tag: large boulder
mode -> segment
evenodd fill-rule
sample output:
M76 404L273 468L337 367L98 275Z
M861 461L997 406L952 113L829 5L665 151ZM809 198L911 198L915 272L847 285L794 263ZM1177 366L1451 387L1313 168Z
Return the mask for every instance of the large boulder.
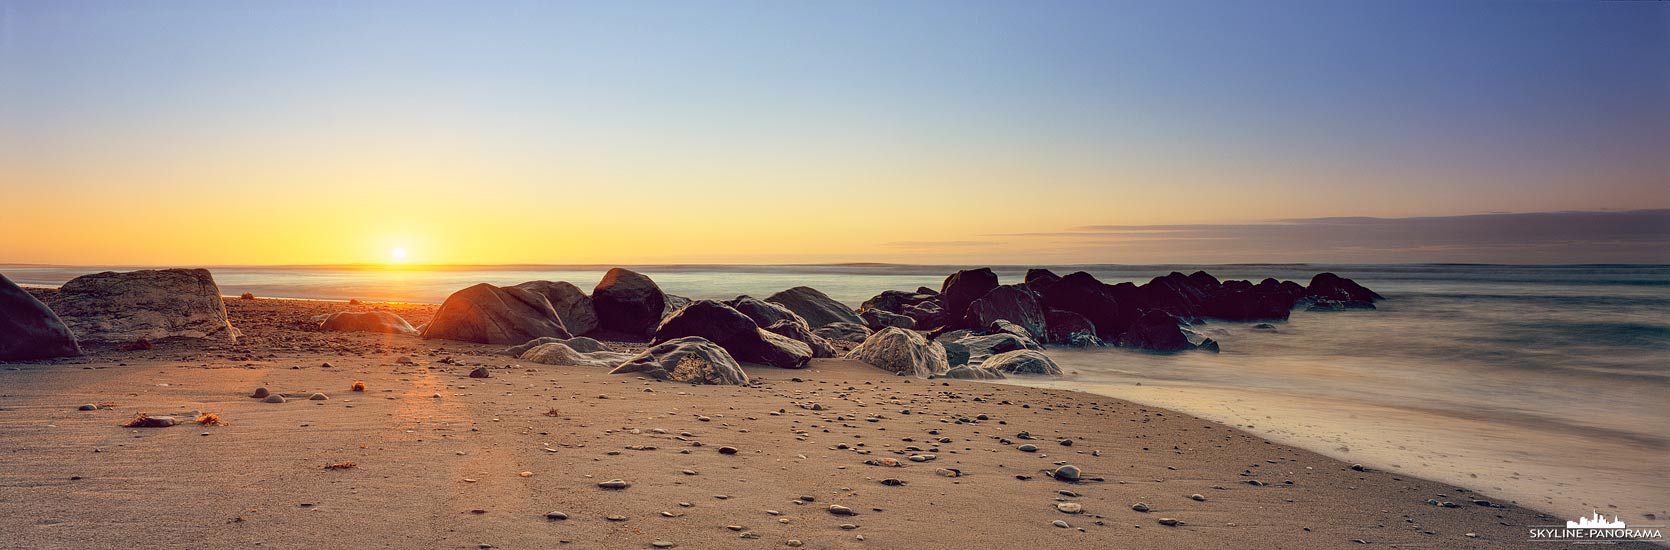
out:
M894 313L902 313L906 307L937 299L937 293L929 294L918 292L911 292L892 290L887 290L861 304L860 311L878 309Z
M1040 375L1057 376L1064 374L1059 366L1044 353L1034 350L1017 350L999 354L986 359L980 367L1007 374Z
M810 328L806 320L782 305L753 298L749 296L743 295L725 303L753 320L760 327L769 327L780 321L790 321Z
M613 268L607 272L592 293L593 304L598 318L600 327L633 335L649 335L662 319L668 305L667 297L654 281L644 275L621 268Z
M1044 340L1047 334L1047 319L1043 308L1034 292L1023 285L1005 285L992 290L969 305L964 317L965 326L980 327L988 326L999 320L1005 320L1023 327L1033 339Z
M1048 269L1034 268L1027 271L1023 279L1024 283L1029 286L1046 286L1062 279L1062 277Z
M371 311L367 312L339 312L331 314L319 325L320 329L326 331L359 332L372 332L409 335L415 335L419 332L399 315L390 312L380 311Z
M1105 340L1112 340L1129 328L1142 313L1136 307L1136 287L1127 283L1119 285L1106 285L1085 272L1081 271L1072 273L1055 282L1035 287L1044 298L1043 302L1046 307L1079 313L1093 323L1099 337Z
M641 353L627 360L610 373L615 374L639 373L657 379L696 384L729 384L744 385L749 383L749 378L737 362L723 347L700 337L684 337L658 343Z
M1151 310L1142 315L1124 334L1120 335L1116 342L1118 346L1161 352L1172 352L1193 349L1194 345L1190 343L1181 330L1181 323L1177 318L1162 310Z
M945 378L979 380L989 380L1002 379L1006 378L1003 373L983 366L969 365L958 365L950 369L944 374L938 376Z
M997 276L989 267L980 269L959 271L947 277L943 283L940 293L942 307L954 319L961 317L971 303L999 286Z
M811 349L813 358L835 358L835 350L832 344L826 339L810 331L803 322L785 319L765 327L767 331L804 343Z
M520 344L536 338L545 337L572 338L545 297L525 289L514 287L498 287L483 282L456 292L447 298L421 334L424 339L443 339L501 345Z
M896 327L888 327L873 334L848 354L847 358L854 359L888 371L922 377L946 373L949 368L944 347L935 342L930 342L920 333Z
M541 337L516 346L512 346L503 350L500 354L518 357L531 349L547 343L560 343L576 351L586 353L613 350L601 342L591 338L585 337L562 338L556 337Z
M1371 306L1374 301L1384 299L1382 296L1350 279L1341 277L1328 271L1314 276L1305 290L1305 297L1319 301L1327 300L1339 302L1348 307L1360 307L1363 303Z
M574 335L581 335L591 332L600 326L597 314L592 298L576 285L563 281L529 281L514 286L540 294L547 299L567 330Z
M207 269L165 269L127 272L106 272L81 276L66 282L52 300L54 310L81 342L129 342L177 337L234 341L239 334L229 322L219 288Z
M862 323L844 322L837 322L814 328L813 333L828 340L855 343L860 343L864 341L874 332Z
M860 313L861 318L870 329L877 330L889 327L895 327L907 329L915 329L915 320L907 316L879 309L867 309Z
M812 288L802 286L785 290L768 297L766 301L781 305L803 318L810 328L815 329L833 323L845 322L859 324L863 324L863 320L845 305Z
M905 306L900 313L915 320L915 327L924 329L944 326L949 320L948 316L937 300L932 300Z
M1099 342L1094 325L1089 319L1078 313L1069 311L1052 309L1046 313L1046 322L1047 332L1045 338L1045 343L1082 346L1094 342Z
M684 337L697 336L724 347L736 359L792 369L805 367L812 356L812 351L808 345L762 329L749 317L723 303L712 300L698 300L682 308L663 321L655 331L653 343L660 343Z
M632 354L607 351L599 351L585 352L577 350L564 343L551 342L538 345L519 355L519 359L540 364L608 368L614 368L632 358Z
M935 340L946 349L949 364L954 365L969 363L979 363L995 355L1016 350L1035 350L1042 349L1039 345L1027 338L1008 333L996 333L983 335L969 334L962 331L957 331Z
M82 355L81 351L71 331L52 310L4 276L0 274L0 360L15 361Z

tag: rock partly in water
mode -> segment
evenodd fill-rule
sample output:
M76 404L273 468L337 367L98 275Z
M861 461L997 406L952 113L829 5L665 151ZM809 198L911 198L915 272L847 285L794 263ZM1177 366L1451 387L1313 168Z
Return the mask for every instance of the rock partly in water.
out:
M531 362L550 365L575 366L607 368L613 368L632 358L633 354L601 351L582 352L565 343L552 342L538 345L520 354L519 359Z
M890 326L873 334L848 354L848 359L855 359L888 371L921 377L942 374L949 370L945 349L936 342L931 342L917 332Z
M592 299L601 327L633 335L647 335L652 333L666 312L667 296L653 280L641 274L621 268L613 268L607 272L592 293Z
M971 303L964 314L964 326L972 328L989 326L1000 320L1011 322L1025 329L1031 338L1042 341L1047 337L1047 317L1036 293L1024 285L1006 285L997 287Z
M1146 313L1125 333L1121 335L1117 341L1119 346L1161 352L1175 352L1194 348L1183 333L1179 320L1164 311L1153 310Z
M545 296L570 334L581 335L594 331L599 327L599 321L593 301L582 289L568 282L536 281L529 281L514 286Z
M768 297L766 301L781 305L803 318L811 328L815 329L833 323L845 322L863 325L864 321L847 306L810 287L801 286L785 290Z
M847 322L837 322L818 327L813 330L814 334L833 341L860 343L867 339L874 332L863 324Z
M1005 375L998 371L983 366L963 365L959 365L950 369L944 374L938 376L946 378L980 380L1004 379Z
M483 282L456 292L448 297L422 332L424 339L443 339L502 345L521 344L540 337L571 338L570 334L545 297L525 289L516 287L497 287Z
M1089 319L1078 313L1064 310L1051 310L1046 313L1047 331L1045 339L1045 343L1071 345L1079 347L1088 347L1099 345L1101 341L1096 332L1095 326Z
M1383 299L1382 296L1348 278L1341 277L1333 273L1326 272L1315 275L1305 289L1304 297L1318 300L1330 300L1340 302L1348 308L1355 307L1360 307L1364 304L1372 305L1375 301Z
M805 319L782 305L757 299L749 296L743 295L724 303L749 317L760 327L769 327L781 321L787 321L810 327Z
M999 372L1012 374L1059 376L1063 373L1059 366L1044 353L1034 350L1017 350L998 354L986 359L980 366Z
M719 345L700 337L683 337L659 343L625 362L610 374L638 373L658 379L698 384L730 384L743 385L749 383L749 377L731 355Z
M959 271L947 277L942 284L940 295L943 309L954 317L960 317L974 301L985 295L998 287L998 277L989 267L980 269Z
M661 323L655 332L654 343L660 343L683 337L698 336L724 347L734 358L744 361L756 362L783 368L804 368L813 355L808 345L759 328L751 318L720 302L711 300L699 300L681 309Z
M28 360L81 355L81 350L70 330L52 310L4 276L0 274L0 360L11 361Z
M90 274L67 281L52 300L52 308L80 342L131 342L141 339L154 340L177 337L234 341L240 333L229 323L219 289L209 271L205 269L164 269Z
M400 316L390 312L378 311L368 312L341 312L330 314L319 326L320 330L329 331L356 332L371 332L410 335L415 335L419 332Z

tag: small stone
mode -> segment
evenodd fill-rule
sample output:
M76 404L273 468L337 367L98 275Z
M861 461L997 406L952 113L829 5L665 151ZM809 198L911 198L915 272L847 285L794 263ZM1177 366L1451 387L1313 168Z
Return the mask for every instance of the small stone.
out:
M597 483L598 487L606 489L624 489L630 487L630 483L620 479L612 479Z
M551 520L565 520L569 517L566 513L559 511L552 511L545 514L546 519Z
M901 480L894 478L887 478L880 481L881 484L888 486L901 486L905 484L905 482Z
M1061 512L1071 514L1077 514L1082 512L1082 505L1074 502L1062 502L1055 505L1056 509Z
M1204 502L1207 498L1200 494L1193 494L1188 497L1192 500Z
M84 404L80 406L79 405L78 410L83 411L88 411L97 410L97 404Z
M1064 521L1060 520L1056 520L1051 523L1056 527L1061 528L1068 528L1070 527L1068 523Z
M256 389L250 397L259 399L268 397L270 395L270 391L264 387L260 387Z
M935 474L945 477L955 478L961 476L961 472L959 469L949 468L941 468L936 470Z
M1150 507L1144 503L1139 502L1131 506L1131 510L1138 512L1150 512Z
M470 372L469 375L470 378L489 378L491 375L489 371L484 367L478 367Z
M1349 468L1355 471L1362 472L1366 470L1364 466L1360 464L1353 464Z
M730 455L734 455L738 453L738 449L734 447L728 446L723 446L718 449L719 454Z
M309 396L310 400L320 401L329 399L328 396L322 393L314 393Z
M913 462L925 462L933 460L936 458L936 455L930 454L923 454L919 455L913 455L909 457L909 460Z
M1019 450L1023 452L1035 452L1039 449L1035 445L1031 444L1023 444L1018 447L1018 451Z
M1059 467L1052 472L1052 476L1057 480L1069 482L1076 482L1080 480L1082 473L1078 467L1071 465L1064 465Z
M829 508L829 512L836 515L845 516L850 516L855 515L855 512L851 509L847 507L839 505L831 505Z
M618 522L625 521L628 519L626 516L616 515L611 515L604 518L609 521Z
M803 495L799 497L798 496L798 500L805 502L815 502L815 497L808 495Z
M1023 431L1016 434L1016 438L1018 439L1029 440L1033 438L1030 433L1026 431Z
M653 541L651 544L652 547L657 548L672 548L678 545L668 541Z
M1161 518L1157 520L1159 524L1167 526L1176 526L1183 525L1183 522L1179 520L1171 518Z
M803 542L797 539L790 539L786 541L786 545L792 547L799 547L803 545Z
M1066 446L1072 446L1074 443L1074 441L1070 439L1063 439L1059 441L1059 445Z

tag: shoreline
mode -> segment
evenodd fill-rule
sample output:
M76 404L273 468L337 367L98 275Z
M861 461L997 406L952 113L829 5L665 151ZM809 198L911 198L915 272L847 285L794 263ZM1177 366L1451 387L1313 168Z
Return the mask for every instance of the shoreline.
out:
M228 312L245 335L238 345L162 341L146 352L95 351L83 358L0 366L0 446L17 467L0 474L0 484L21 497L0 503L0 528L20 547L109 546L114 537L158 544L246 545L260 540L281 546L407 543L433 547L587 545L608 539L635 548L660 540L694 548L720 546L783 547L790 539L821 548L938 547L1005 541L1055 549L1124 543L1155 547L1256 546L1349 546L1355 541L1473 547L1524 546L1528 526L1552 523L1552 518L1518 506L1479 506L1455 487L1378 470L1356 471L1344 462L1185 414L1086 392L897 377L849 360L819 360L801 371L748 366L759 382L748 387L685 386L576 367L526 365L495 353L500 347L376 334L316 332L297 322L341 302L229 299ZM136 412L166 413L195 410L220 414L231 426L130 430L115 425ZM326 392L330 400L267 404L243 396L260 384L285 392ZM1064 460L1108 481L1069 485L1040 473ZM595 488L596 481L624 478L634 486L618 492ZM401 305L414 324L427 319L434 307ZM114 401L113 410L75 411L82 402ZM493 378L464 377L476 365L490 367ZM828 503L851 507L857 516L832 516ZM189 522L153 515L162 509L191 515ZM346 472L321 469L344 460L358 465ZM897 468L864 464L881 457L900 461ZM371 386L363 395L346 391L353 380ZM1427 505L1428 498L1457 502L1456 509ZM743 450L733 457L713 451L722 444ZM550 511L566 512L568 520L545 520ZM904 460L916 455L936 455L927 463Z

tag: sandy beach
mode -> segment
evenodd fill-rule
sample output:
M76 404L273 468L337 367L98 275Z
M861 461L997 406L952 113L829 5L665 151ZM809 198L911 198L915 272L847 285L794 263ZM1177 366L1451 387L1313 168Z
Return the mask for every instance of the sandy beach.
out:
M698 386L656 381L589 368L523 364L492 346L380 334L319 332L310 318L326 312L386 310L422 324L438 306L228 298L228 318L244 333L237 343L162 341L151 351L89 349L86 357L0 366L0 493L0 548L250 547L645 548L670 544L683 548L955 548L1023 545L1038 548L1318 548L1366 544L1455 548L1525 547L1527 526L1560 523L1523 508L1482 503L1467 490L1350 465L1190 416L1089 394L955 380L902 378L849 359L817 359L800 371L748 365L752 386ZM228 425L133 429L120 426L139 413L185 418L212 412ZM1063 463L1079 467L1085 479L1073 484L1050 477ZM248 397L259 386L294 398L281 404ZM615 478L630 484L622 490L598 486ZM468 372L484 365L492 377L470 378Z

